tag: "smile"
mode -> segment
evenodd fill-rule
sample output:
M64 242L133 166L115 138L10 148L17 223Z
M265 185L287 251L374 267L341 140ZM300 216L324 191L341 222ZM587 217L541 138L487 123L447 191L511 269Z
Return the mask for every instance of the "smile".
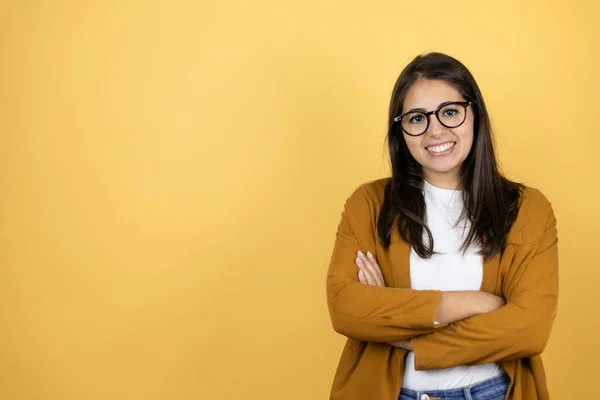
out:
M444 155L450 153L454 147L456 143L457 142L449 142L439 145L426 147L426 150L430 153L434 155Z

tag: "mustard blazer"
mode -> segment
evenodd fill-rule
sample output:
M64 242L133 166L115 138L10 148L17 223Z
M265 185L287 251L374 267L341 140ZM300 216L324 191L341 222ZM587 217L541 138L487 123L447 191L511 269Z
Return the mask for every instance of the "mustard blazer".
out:
M544 369L540 355L546 346L556 313L558 292L558 257L556 220L550 203L539 190L528 187L523 191L518 216L508 235L506 247L502 253L484 262L481 290L504 297L508 303L498 310L446 325L434 326L434 317L441 298L441 291L410 289L409 246L394 229L389 248L383 249L376 233L376 224L384 197L384 189L390 178L385 178L363 184L347 199L338 229L326 280L327 300L333 328L348 339L341 356L332 386L330 400L397 400L404 372L406 351L386 344L391 342L411 339L414 350L416 370L425 370L499 362L510 377L508 400L549 400ZM375 255L384 276L387 288L358 283L355 259L358 249Z

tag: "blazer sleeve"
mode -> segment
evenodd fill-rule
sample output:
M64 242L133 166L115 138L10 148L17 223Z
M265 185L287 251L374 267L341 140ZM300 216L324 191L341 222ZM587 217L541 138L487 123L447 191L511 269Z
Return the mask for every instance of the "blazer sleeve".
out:
M549 202L544 230L537 244L530 245L526 255L521 263L509 269L503 290L507 303L504 307L492 312L475 316L468 319L451 324L439 331L413 339L412 343L415 355L415 366L417 370L439 369L462 365L472 365L504 361L534 356L540 354L547 344L556 313L558 297L558 257L556 220Z
M434 317L441 299L441 291L420 291L408 289L381 287L362 284L358 281L358 271L355 261L358 250L376 252L375 217L378 204L367 183L360 187L347 199L337 231L334 247L329 266L326 282L327 303L334 331L353 339L375 342L388 342L404 340L420 335L433 332L438 329L434 324ZM384 276L387 284L388 279Z

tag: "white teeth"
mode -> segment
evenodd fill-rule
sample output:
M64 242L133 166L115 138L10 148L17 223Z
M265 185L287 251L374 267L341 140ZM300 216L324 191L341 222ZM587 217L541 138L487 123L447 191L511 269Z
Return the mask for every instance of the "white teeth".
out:
M426 149L432 152L437 153L443 152L451 147L455 144L454 142L450 142L442 145L427 147Z

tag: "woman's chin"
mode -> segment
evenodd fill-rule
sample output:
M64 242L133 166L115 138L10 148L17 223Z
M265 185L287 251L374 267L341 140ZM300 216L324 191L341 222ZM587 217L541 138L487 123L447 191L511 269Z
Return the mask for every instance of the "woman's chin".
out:
M429 163L423 166L423 170L427 173L428 172L433 173L437 175L450 174L454 174L460 168L460 164L454 162L450 163Z

